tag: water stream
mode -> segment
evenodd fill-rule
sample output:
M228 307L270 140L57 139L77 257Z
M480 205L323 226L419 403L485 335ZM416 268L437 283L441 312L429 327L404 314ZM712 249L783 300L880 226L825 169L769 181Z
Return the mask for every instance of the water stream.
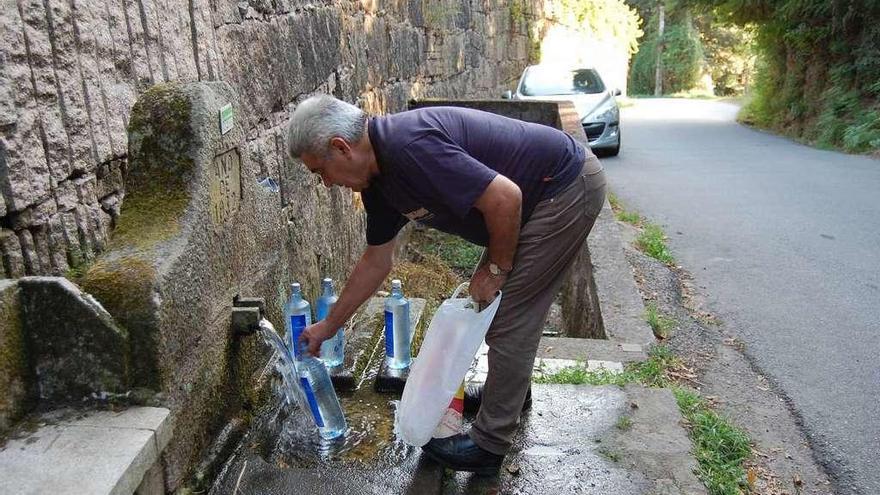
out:
M379 346L373 349L368 367L355 391L338 394L349 427L343 435L333 440L325 440L318 435L313 421L302 406L304 402L298 386L291 353L281 337L268 320L262 319L258 331L266 343L274 349L275 368L281 377L281 381L276 388L280 391L278 403L269 408L255 419L250 432L251 439L250 446L264 459L280 467L319 467L331 460L345 464L394 464L404 459L413 449L398 439L394 432L394 421L397 396L376 393L371 385L381 364Z

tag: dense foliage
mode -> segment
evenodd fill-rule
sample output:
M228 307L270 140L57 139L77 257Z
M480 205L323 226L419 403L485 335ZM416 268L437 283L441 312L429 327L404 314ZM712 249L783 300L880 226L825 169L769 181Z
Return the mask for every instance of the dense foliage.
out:
M700 34L707 69L714 87L714 94L720 96L742 95L751 88L755 66L754 43L754 36L751 29L734 25L726 22L720 22L711 15L697 16L697 28Z
M644 27L646 34L633 61L630 73L630 92L634 94L654 94L658 41L662 47L662 94L670 94L696 90L711 91L713 87L716 95L734 95L743 93L751 81L754 64L751 32L735 25L726 18L720 18L708 9L696 9L678 0L630 0L633 6L646 21ZM661 39L658 33L660 3L664 5L665 29Z
M662 52L661 63L663 79L662 86L664 93L673 93L688 90L698 85L702 71L703 61L703 48L698 34L689 15L685 12L674 13L666 16L666 27L661 39L657 29L658 21L656 12L649 20L648 34L641 44L639 51L634 58L630 72L629 89L631 94L654 94L655 71L657 56L658 42L662 42Z
M784 132L822 146L839 147L856 152L880 149L880 0L687 0L689 6L727 18L742 25L754 26L759 56L758 69L753 101L746 109L745 119L758 125Z
M553 3L558 15L559 20L565 24L577 25L591 31L593 35L599 38L611 38L619 40L620 44L628 47L629 53L635 53L638 49L638 39L642 34L639 15L622 0L555 0Z

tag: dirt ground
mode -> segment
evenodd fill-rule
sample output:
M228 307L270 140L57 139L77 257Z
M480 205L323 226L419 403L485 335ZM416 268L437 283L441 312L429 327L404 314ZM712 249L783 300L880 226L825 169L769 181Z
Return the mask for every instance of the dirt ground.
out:
M744 344L731 337L724 323L705 310L699 287L695 287L689 274L680 267L669 267L632 248L628 248L627 258L633 268L636 280L646 304L653 301L659 311L675 320L675 328L664 342L685 365L675 373L677 379L695 389L734 424L747 432L753 442L753 456L747 467L755 495L825 495L834 493L833 487L822 467L816 463L807 439L800 428L798 418L784 398L752 364L744 352ZM635 238L635 228L621 223L627 237Z

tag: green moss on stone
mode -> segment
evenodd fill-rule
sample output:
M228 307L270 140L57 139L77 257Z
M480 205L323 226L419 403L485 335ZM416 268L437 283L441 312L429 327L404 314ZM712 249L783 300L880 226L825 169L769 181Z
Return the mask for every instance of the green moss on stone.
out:
M192 109L190 99L178 84L161 84L152 87L141 96L133 108L128 129L130 144L130 165L126 183L126 193L117 227L111 240L110 249L126 247L137 249L148 249L178 233L180 229L180 223L190 199L189 187L194 173L193 151L196 144L191 125Z
M143 311L145 304L149 302L155 276L155 270L149 262L137 256L131 256L112 260L99 260L88 269L82 279L81 284L82 288L97 298L112 315L121 316Z
M163 191L155 190L147 193L139 192L127 198L123 205L117 226L110 243L110 248L131 248L139 250L145 250L176 235L181 229L181 220L189 202L189 196L186 190L171 190Z
M4 328L0 332L0 413L11 423L21 418L32 405L32 380L25 337L20 315L20 308L17 296L10 300L5 298L0 299L0 321ZM0 420L0 436L5 435L7 426Z
M157 366L155 362L155 334L156 325L154 321L153 294L156 273L152 264L138 254L112 259L106 257L97 261L88 269L79 282L83 290L93 295L114 318L121 327L128 332L131 350L133 378L136 386L154 387L158 385Z
M68 253L68 261L69 267L65 274L65 278L78 283L90 267L93 260L88 256L83 255L80 249L69 248Z

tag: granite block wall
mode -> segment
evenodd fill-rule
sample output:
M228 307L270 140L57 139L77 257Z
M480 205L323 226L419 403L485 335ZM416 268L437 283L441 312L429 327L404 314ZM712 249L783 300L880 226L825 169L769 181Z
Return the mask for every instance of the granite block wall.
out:
M134 100L154 83L226 80L240 96L242 106L235 123L246 127L248 152L268 176L279 177L291 218L304 207L296 203L306 188L309 197L330 202L334 198L296 173L285 172L284 124L296 102L314 91L330 92L373 113L401 111L409 99L426 97L493 98L512 86L529 59L528 17L541 16L542 1L529 0L526 16L503 0L366 0L356 1L254 0L4 0L0 21L0 279L34 275L62 275L89 262L106 247L125 197L128 146L126 129Z

